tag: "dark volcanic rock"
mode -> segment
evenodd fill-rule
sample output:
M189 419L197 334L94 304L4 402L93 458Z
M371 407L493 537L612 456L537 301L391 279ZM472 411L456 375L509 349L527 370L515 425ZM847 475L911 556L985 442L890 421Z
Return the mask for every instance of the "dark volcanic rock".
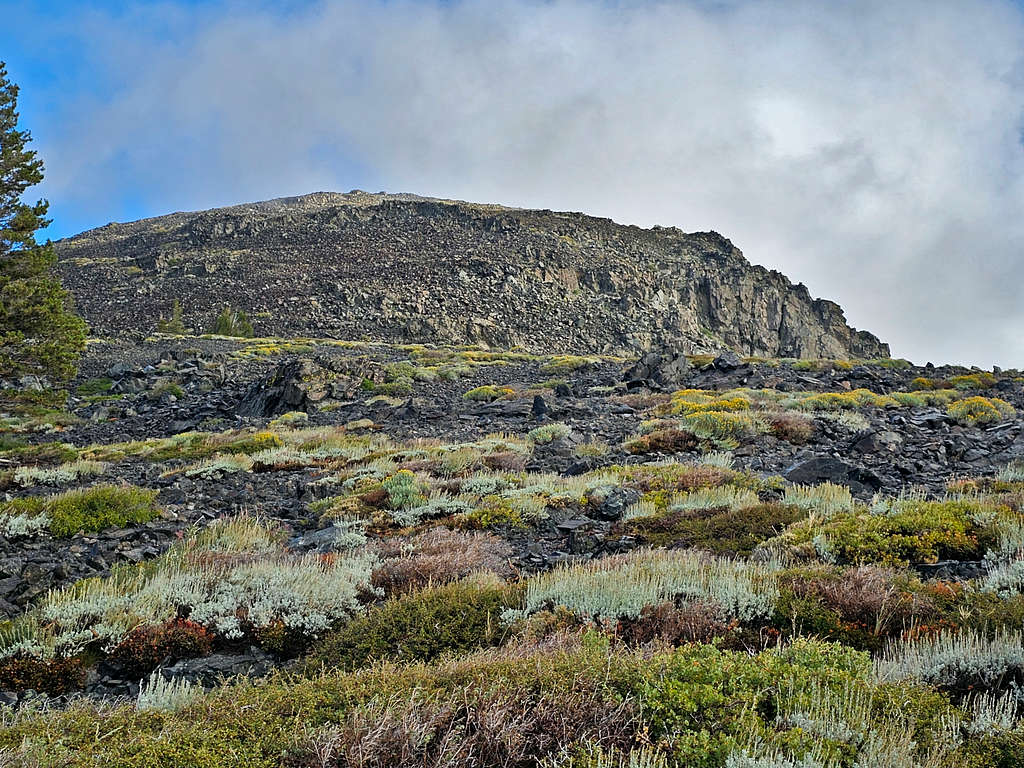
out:
M205 657L182 660L161 670L162 675L167 679L182 679L201 684L205 687L212 687L219 684L222 679L238 676L259 677L268 674L274 667L274 658L253 645L247 652L235 653L217 653Z
M832 457L816 457L797 464L786 470L782 475L791 482L801 484L819 484L825 482L848 486L855 493L865 494L877 492L882 486L882 481L877 475L869 470L853 465Z
M662 353L652 351L643 355L640 360L625 372L624 379L630 387L647 386L657 388L682 388L685 384L691 367L684 353L670 351Z
M347 399L355 394L365 378L371 378L377 374L366 371L337 371L329 369L310 359L292 359L281 362L275 369L248 387L235 408L236 415L252 417L270 417L293 411L314 411L318 404L328 399Z

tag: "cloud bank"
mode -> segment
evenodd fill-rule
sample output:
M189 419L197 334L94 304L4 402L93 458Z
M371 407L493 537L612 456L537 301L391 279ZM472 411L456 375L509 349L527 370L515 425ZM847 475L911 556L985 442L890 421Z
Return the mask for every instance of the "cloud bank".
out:
M56 211L76 209L104 224L131 195L153 215L326 189L364 188L586 212L630 223L719 231L741 248L750 260L781 271L845 307L849 321L890 341L894 354L914 359L1024 367L1024 159L1022 148L1024 17L1011 2L920 0L693 2L658 3L498 0L467 2L333 2L293 8L288 14L236 4L201 10L169 3L111 16L81 13L62 32L82 41L103 88L66 96L68 119L45 130L46 188Z

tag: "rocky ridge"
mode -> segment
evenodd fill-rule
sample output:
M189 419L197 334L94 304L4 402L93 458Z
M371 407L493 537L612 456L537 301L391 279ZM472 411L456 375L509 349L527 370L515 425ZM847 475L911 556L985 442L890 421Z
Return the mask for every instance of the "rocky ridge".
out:
M57 243L61 277L97 335L145 334L180 301L186 325L204 331L225 304L250 313L259 334L487 345L498 348L628 355L668 344L692 353L728 348L746 355L804 358L883 358L890 350L872 334L849 327L838 304L817 298L778 272L751 265L727 239L714 232L685 234L674 227L643 229L585 215L355 191L347 194L321 193L194 213L178 213L127 224L111 224Z

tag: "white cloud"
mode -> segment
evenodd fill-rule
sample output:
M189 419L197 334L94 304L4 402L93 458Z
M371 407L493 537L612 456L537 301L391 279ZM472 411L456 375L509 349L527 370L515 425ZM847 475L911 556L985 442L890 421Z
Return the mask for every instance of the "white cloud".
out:
M193 14L171 5L120 18L83 17L76 28L94 41L96 56L121 88L109 98L76 105L76 121L42 148L50 170L46 193L56 202L94 206L101 224L103 206L131 189L143 189L153 214L318 190L359 187L590 212L641 225L672 224L688 230L716 229L732 239L751 260L779 270L843 305L851 322L892 342L894 354L924 359L1024 366L1024 158L1020 144L1024 21L1012 2L909 0L632 3L488 1L436 5L419 2L333 2L285 18L235 7ZM170 43L159 30L161 23L184 29L195 26Z

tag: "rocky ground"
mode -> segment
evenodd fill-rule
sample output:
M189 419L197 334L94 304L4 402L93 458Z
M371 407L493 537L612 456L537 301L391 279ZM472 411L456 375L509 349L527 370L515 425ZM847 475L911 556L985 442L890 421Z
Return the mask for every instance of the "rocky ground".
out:
M386 546L439 527L483 532L500 549L504 575L526 575L650 546L705 546L641 522L664 514L657 477L666 472L721 473L709 485L730 485L767 509L794 511L793 488L839 486L853 504L877 504L883 498L945 499L958 482L980 482L1024 461L1024 380L1018 372L913 365L892 359L867 362L742 359L733 353L689 357L667 350L637 360L324 340L160 336L140 342L102 341L91 343L65 412L11 413L4 421L0 469L4 534L0 539L0 613L17 624L65 587L158 559L211 521L242 515L285 530L284 557L333 557L353 546ZM68 531L25 530L25 501L104 485L155 491L152 513L133 522ZM212 684L219 676L262 675L295 657L248 635L242 641L217 641L203 654L166 658L163 676ZM936 555L905 563L917 577L968 580L986 573L983 548L961 555L940 546ZM80 687L94 696L136 695L142 680L109 658L91 666ZM788 545L789 517L782 516L753 538L749 546L720 551L765 558L773 541ZM29 684L0 693L10 703L38 695ZM666 486L668 491L703 488L701 484ZM398 503L399 491L419 500Z

